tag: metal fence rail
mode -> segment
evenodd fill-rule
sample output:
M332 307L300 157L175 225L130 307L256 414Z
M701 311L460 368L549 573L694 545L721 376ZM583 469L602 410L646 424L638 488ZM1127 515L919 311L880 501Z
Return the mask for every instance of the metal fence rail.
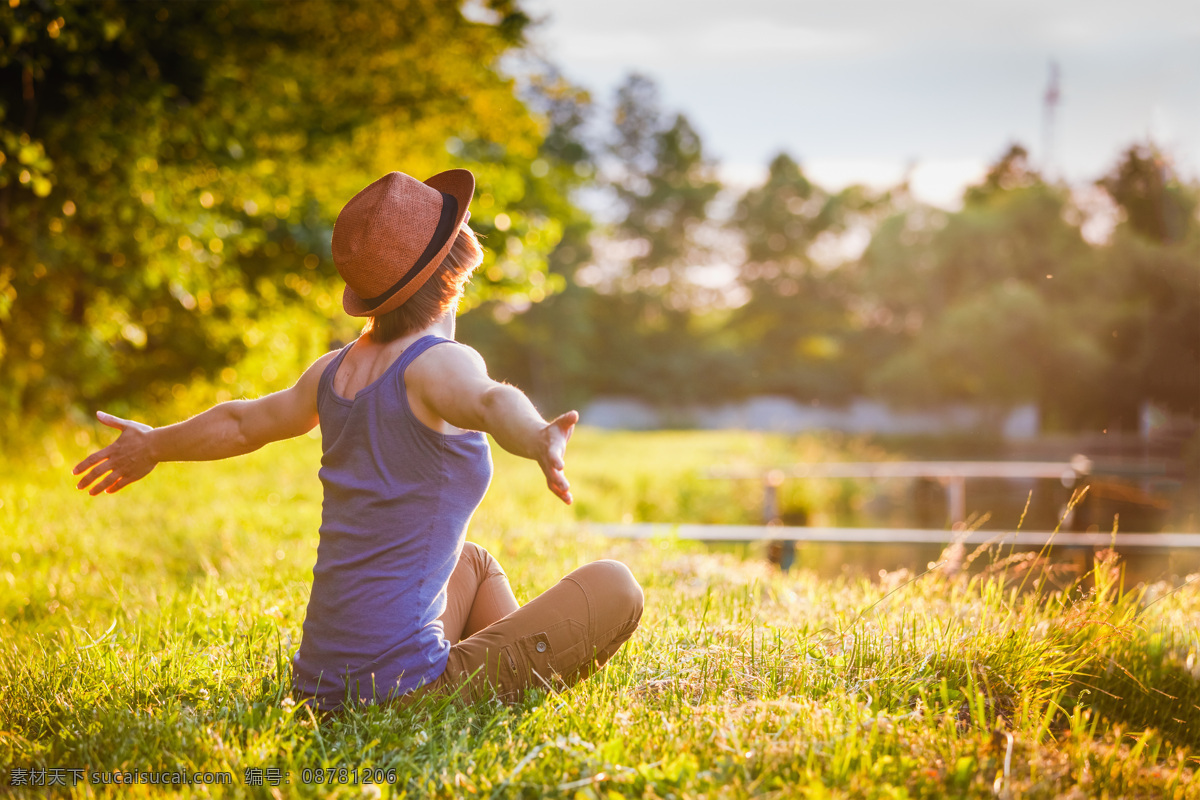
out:
M949 544L958 540L970 545L993 541L1007 545L1042 547L1048 544L1061 547L1109 547L1144 550L1191 549L1200 548L1200 533L1063 533L1024 531L1017 532L985 531L958 532L949 530L877 528L804 527L792 526L626 523L622 524L590 524L587 529L608 537L633 539L670 538L704 541L744 542L753 541L782 541L844 543Z

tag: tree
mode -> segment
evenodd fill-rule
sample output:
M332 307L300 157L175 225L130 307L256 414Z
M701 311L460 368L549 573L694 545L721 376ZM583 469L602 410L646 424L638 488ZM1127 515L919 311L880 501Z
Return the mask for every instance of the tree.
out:
M369 181L394 168L422 176L453 166L471 166L480 183L471 223L487 235L492 252L474 291L476 302L493 290L513 295L533 289L561 232L551 216L535 206L559 204L554 188L530 170L542 142L540 124L515 94L513 83L493 68L501 54L522 46L525 15L509 0L492 0L496 24L468 22L455 5L426 0L283 3L223 0L205 3L25 0L0 18L0 228L5 262L0 268L0 400L7 421L54 416L76 403L94 405L135 399L141 407L177 392L197 377L218 378L232 395L270 387L330 344L324 330L332 319L350 336L355 323L340 316L336 280L327 250L333 219L343 203ZM237 367L244 354L270 347L272 358L252 375Z
M669 117L659 109L656 87L644 76L632 75L618 88L613 138L608 151L617 161L609 180L621 213L613 228L617 239L634 246L623 287L655 295L676 308L687 304L692 294L687 270L703 261L707 252L696 234L709 220L709 206L721 188L711 163L704 154L701 139L683 113Z
M701 237L709 221L709 206L721 188L698 134L683 114L668 115L661 110L655 85L644 76L632 75L618 88L605 168L605 182L613 198L608 235L609 249L621 251L607 266L615 272L592 298L592 316L605 325L593 348L594 384L602 393L635 394L660 403L701 400L711 397L714 383L707 377L727 365L725 359L706 351L699 318L693 311L711 299L691 281L690 269L703 263L708 254Z
M1109 427L1138 431L1142 403L1151 402L1173 413L1200 416L1200 235L1192 234L1187 241L1176 244L1158 244L1119 230L1110 246L1099 255L1107 275L1104 288L1110 313L1106 317L1106 326L1098 338L1108 360L1103 382L1108 392L1107 412L1103 421Z
M861 261L862 313L868 325L889 339L890 349L870 382L874 390L893 399L912 402L970 401L992 409L997 423L1004 411L1021 402L1037 402L1048 428L1074 428L1095 413L1105 361L1098 339L1110 309L1094 307L1097 261L1075 224L1066 221L1068 200L1063 190L1046 184L1029 166L1024 149L1014 145L995 163L982 183L966 191L963 210L949 214L917 205L882 223Z
M1140 144L1129 147L1109 174L1097 182L1110 196L1122 211L1129 226L1137 234L1151 241L1164 244L1182 242L1195 225L1195 211L1197 203L1195 188L1184 185L1174 171L1168 158L1154 144Z
M594 221L572 199L595 173L595 147L585 131L593 113L590 95L565 81L551 65L541 64L529 77L524 96L529 107L545 120L546 132L532 169L545 177L539 184L548 196L527 196L525 200L538 209L549 209L562 234L548 255L545 280L516 301L496 295L480 309L485 313L471 314L460 321L460 335L483 353L494 377L521 385L541 408L561 409L582 404L592 393L593 360L590 348L599 332L590 308L592 291L576 282L577 270L593 256L589 239Z
M742 235L746 258L740 269L740 281L749 293L749 301L734 311L729 324L752 366L753 378L746 387L747 391L791 395L801 399L844 400L859 388L850 351L854 336L847 270L815 262L812 253L817 243L845 232L848 224L867 214L885 200L868 196L860 187L851 187L832 195L809 181L797 161L782 153L770 163L766 183L745 193L739 202L730 225Z
M1103 287L1114 312L1103 341L1110 360L1107 382L1113 395L1109 424L1137 430L1141 403L1150 401L1177 413L1200 415L1200 229L1195 216L1200 187L1183 182L1172 168L1170 159L1153 145L1134 145L1126 150L1112 170L1097 183L1106 190L1123 213L1124 221L1114 232L1113 241L1102 254L1106 278Z

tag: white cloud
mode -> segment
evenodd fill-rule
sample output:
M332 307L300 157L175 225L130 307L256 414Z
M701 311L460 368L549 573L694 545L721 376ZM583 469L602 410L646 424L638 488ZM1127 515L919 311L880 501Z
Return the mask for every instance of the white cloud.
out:
M763 183L767 176L766 164L750 163L722 162L718 164L717 175L722 184L729 190L736 192L740 194Z
M814 182L827 189L835 191L853 184L862 184L875 189L884 189L898 184L904 177L906 166L904 162L891 159L851 158L819 158L809 161L805 161L802 165L807 176Z
M950 158L922 160L915 163L889 159L846 159L828 158L811 160L803 165L809 178L823 187L835 191L853 184L860 184L879 190L896 186L907 177L911 193L920 201L946 209L958 208L961 204L962 193L967 186L976 183L986 175L988 164L983 159L965 158Z
M686 48L697 56L765 60L789 59L850 54L866 52L872 45L874 37L862 31L826 29L791 25L762 17L745 19L739 18L716 20L693 37L687 37Z
M819 158L802 162L802 168L809 179L826 190L837 191L854 184L864 185L876 190L885 190L901 183L907 177L912 194L920 201L946 209L959 208L964 188L982 180L988 169L988 161L972 158L952 158L930 159L915 162L883 158ZM764 182L767 175L766 167L749 163L720 164L718 175L727 188L739 194Z
M945 159L920 162L913 168L910 180L910 187L913 195L924 202L947 209L952 209L960 206L963 191L967 186L978 182L986 176L988 165L985 161L978 159Z
M845 0L835 3L813 0L737 0L609 0L602 6L580 0L526 0L535 18L550 20L536 36L570 58L615 59L633 52L653 60L723 54L760 59L860 52L865 47L910 50L951 43L966 49L1025 47L1106 47L1133 39L1193 41L1200 35L1200 8L1194 0L1140 0L1135 5L1123 0L955 0ZM641 42L631 51L628 32L645 33L652 45Z
M774 63L867 52L872 46L873 37L863 32L834 30L779 24L767 18L723 18L708 21L704 25L653 31L633 28L607 29L602 26L587 28L564 28L553 39L543 42L553 51L567 57L574 63L635 65L640 68L655 68L710 65L735 60L742 66L757 63Z

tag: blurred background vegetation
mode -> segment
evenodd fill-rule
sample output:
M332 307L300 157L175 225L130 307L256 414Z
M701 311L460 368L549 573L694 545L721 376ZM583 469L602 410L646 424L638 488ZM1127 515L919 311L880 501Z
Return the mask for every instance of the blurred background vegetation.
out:
M318 355L356 335L358 323L344 315L328 244L336 213L357 190L390 169L423 177L451 167L470 167L479 180L471 224L484 235L489 254L467 297L459 336L485 354L495 376L519 384L550 414L601 395L629 395L655 404L718 403L766 393L832 405L865 395L919 407L965 401L1002 413L1036 402L1044 431L1137 430L1143 404L1194 418L1200 411L1200 187L1175 173L1169 156L1150 142L1132 142L1089 189L1106 201L1096 213L1075 188L1040 176L1020 143L998 155L986 179L966 191L959 211L923 206L902 184L884 193L854 186L833 193L809 181L796 157L782 152L770 164L766 183L743 192L725 186L688 118L663 107L653 83L634 74L610 100L571 85L526 46L529 19L515 0L491 0L469 20L456 4L427 0L280 3L233 0L125 3L114 0L10 0L0 15L0 436L11 443L61 421L82 422L96 407L161 423L215 401L285 388Z

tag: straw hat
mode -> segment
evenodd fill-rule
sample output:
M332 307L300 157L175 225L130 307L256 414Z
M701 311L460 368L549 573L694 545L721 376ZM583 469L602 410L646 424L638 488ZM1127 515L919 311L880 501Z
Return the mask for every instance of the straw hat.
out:
M452 169L438 174L422 182L400 172L391 172L369 185L348 202L338 215L332 235L332 253L335 266L347 284L343 298L344 309L352 316L375 316L391 311L403 303L427 281L449 252L459 229L468 216L468 207L473 195L475 182L472 173L464 169Z

